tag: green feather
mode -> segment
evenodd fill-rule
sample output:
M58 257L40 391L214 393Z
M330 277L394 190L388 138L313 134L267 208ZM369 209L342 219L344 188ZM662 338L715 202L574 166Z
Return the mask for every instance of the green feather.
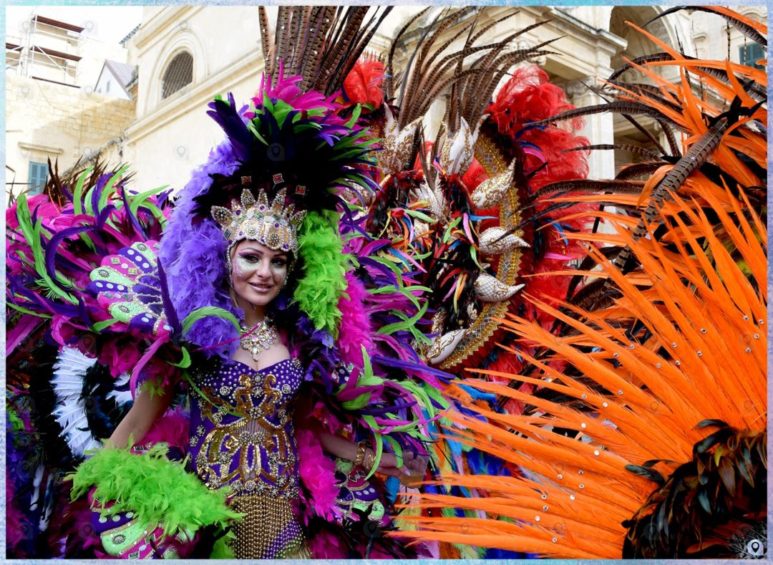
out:
M399 443L393 438L389 436L385 436L384 439L390 446L397 460L398 467L402 467L404 464L403 450Z
M170 461L166 457L167 447L163 444L157 444L144 454L136 456L127 450L111 448L99 449L78 467L75 473L68 476L73 482L71 496L73 500L87 493L92 487L96 487L94 495L96 509L104 516L130 511L134 513L138 523L150 528L162 525L165 534L173 535L184 530L195 533L200 527L212 525L226 527L228 522L242 516L228 508L225 502L227 489L209 490L194 474L186 472L184 464ZM99 508L109 502L115 502L110 508Z
M107 328L113 325L123 321L115 318L111 318L111 319L98 322L92 325L92 330L97 333L100 333Z
M10 423L15 433L24 430L24 424L15 411L11 406L6 406L6 414Z
M406 389L416 398L418 403L427 415L429 419L435 418L435 411L431 399L429 395L429 391L434 390L433 387L426 386L425 388L410 380L407 379L399 384Z
M376 431L380 428L372 415L363 415L362 418L374 432L374 436L376 443L375 457L372 467L366 476L364 480L370 479L378 469L383 455L383 448L384 436Z
M351 118L349 120L345 125L348 128L353 128L356 124L361 114L362 108L360 104L356 104L354 107Z
M80 174L76 182L73 198L73 210L75 215L79 215L83 214L83 196L84 186L86 181L94 170L93 167L88 167ZM79 237L88 247L90 250L95 251L96 247L90 237L84 233L80 233Z
M191 363L191 357L186 347L183 346L181 349L182 351L182 360L178 363L170 363L172 366L177 367L182 369L186 369L190 367Z
M26 195L20 195L17 201L17 217L20 229L32 250L35 269L38 275L41 277L40 284L48 290L54 295L72 304L77 304L77 300L71 295L61 288L52 280L48 274L45 263L45 257L41 242L42 220L40 217L33 226ZM57 279L64 284L71 287L73 285L57 273Z
M235 533L230 529L225 535L218 538L213 545L212 553L210 554L209 559L235 559L235 556L232 545L236 538Z
M208 306L195 309L186 316L182 324L182 331L183 335L187 334L193 324L198 321L206 317L214 316L229 321L239 332L240 326L239 321L231 312L218 307Z
M362 347L363 369L357 377L355 386L360 387L379 387L384 381L384 379L374 374L372 364L364 346ZM370 401L371 395L368 391L353 399L342 402L342 406L348 410L359 410L367 406ZM342 385L342 389L347 385Z
M82 206L83 202L83 192L85 183L87 179L93 171L93 167L87 167L79 176L77 180L73 196L73 208L76 215L84 214Z
M392 313L403 320L402 322L397 322L383 326L378 329L378 333L388 335L400 331L409 331L417 341L427 340L426 336L416 327L416 323L422 319L428 307L428 303L426 301L414 316L409 318L403 313L396 311L392 311Z
M126 196L130 201L129 207L132 214L136 217L139 208L142 207L148 209L161 224L162 226L166 224L166 219L162 212L153 204L148 201L149 199L168 188L168 185L164 185L136 195Z
M53 316L37 312L34 312L16 304L12 302L7 302L7 306L19 312L41 318L49 319Z
M346 288L345 274L349 259L343 252L343 244L337 230L337 214L334 210L323 212L309 212L304 219L298 234L299 255L303 258L305 269L299 281L293 298L309 317L316 328L326 330L336 338L342 315L338 306L339 301Z
M100 196L97 206L96 214L92 206L92 201L90 197L86 201L86 210L91 215L96 215L103 210L109 198L115 191L115 186L128 169L128 165L124 165L118 170L113 173L105 185Z
M404 211L408 216L412 217L417 218L423 222L428 224L432 224L437 223L438 220L427 215L419 211L415 210L405 209Z

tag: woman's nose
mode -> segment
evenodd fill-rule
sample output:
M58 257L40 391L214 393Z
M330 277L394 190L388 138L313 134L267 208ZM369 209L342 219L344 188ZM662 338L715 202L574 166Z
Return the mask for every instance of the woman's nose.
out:
M259 276L264 277L269 277L271 273L270 270L270 261L263 259L265 260L261 260L256 271Z

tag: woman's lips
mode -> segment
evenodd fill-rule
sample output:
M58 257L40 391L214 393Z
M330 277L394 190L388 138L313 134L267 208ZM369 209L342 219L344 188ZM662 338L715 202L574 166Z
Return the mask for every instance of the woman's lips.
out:
M272 285L262 285L251 283L250 282L250 286L257 291L261 293L265 293L270 291L273 288Z

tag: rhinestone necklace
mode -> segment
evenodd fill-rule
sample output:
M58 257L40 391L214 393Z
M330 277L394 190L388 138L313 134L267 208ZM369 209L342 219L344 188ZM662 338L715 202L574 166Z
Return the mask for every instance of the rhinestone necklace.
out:
M264 319L249 330L243 327L241 331L240 345L243 350L250 352L253 360L257 362L261 353L268 349L277 342L279 337L277 330Z

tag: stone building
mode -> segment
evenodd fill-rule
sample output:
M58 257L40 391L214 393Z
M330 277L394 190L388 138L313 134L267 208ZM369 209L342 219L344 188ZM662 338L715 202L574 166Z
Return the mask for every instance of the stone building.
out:
M49 17L32 10L27 17L6 30L5 106L6 110L5 164L6 198L27 189L34 193L42 188L48 173L47 161L58 162L59 172L64 172L79 160L100 153L114 163L124 160L125 129L136 119L135 102L129 97L119 98L95 92L99 71L108 57L116 62L125 74L127 64L119 60L126 57L125 49L89 38L85 26Z
M137 181L143 188L168 183L175 188L183 187L192 168L204 161L210 148L221 140L219 128L205 113L206 104L214 95L233 92L238 102L246 102L257 87L262 64L259 48L257 8L240 6L167 6L146 7L142 26L133 39L138 71L137 119L128 131L130 159L137 171ZM578 106L600 103L600 98L587 87L607 77L620 61L656 51L656 46L633 31L626 22L642 25L664 9L656 6L519 6L517 15L494 27L489 33L492 41L545 18L552 21L520 37L522 44L537 44L550 38L561 37L549 46L556 54L543 57L538 61L556 83L565 88L571 101ZM710 38L725 37L731 59L738 62L745 39L736 30L729 33L723 19L711 14L683 11L660 19L647 27L652 34L672 45L682 44L688 54L724 58L729 52ZM583 133L595 143L643 143L645 137L624 120L605 114L587 118ZM372 50L377 52L386 48L397 29L422 8L401 6L392 12L373 41ZM633 157L624 153L594 152L591 156L591 177L608 178L614 175L617 163ZM508 8L492 6L484 8L480 16L483 22L495 18ZM765 5L742 6L742 11L758 18L766 18Z

